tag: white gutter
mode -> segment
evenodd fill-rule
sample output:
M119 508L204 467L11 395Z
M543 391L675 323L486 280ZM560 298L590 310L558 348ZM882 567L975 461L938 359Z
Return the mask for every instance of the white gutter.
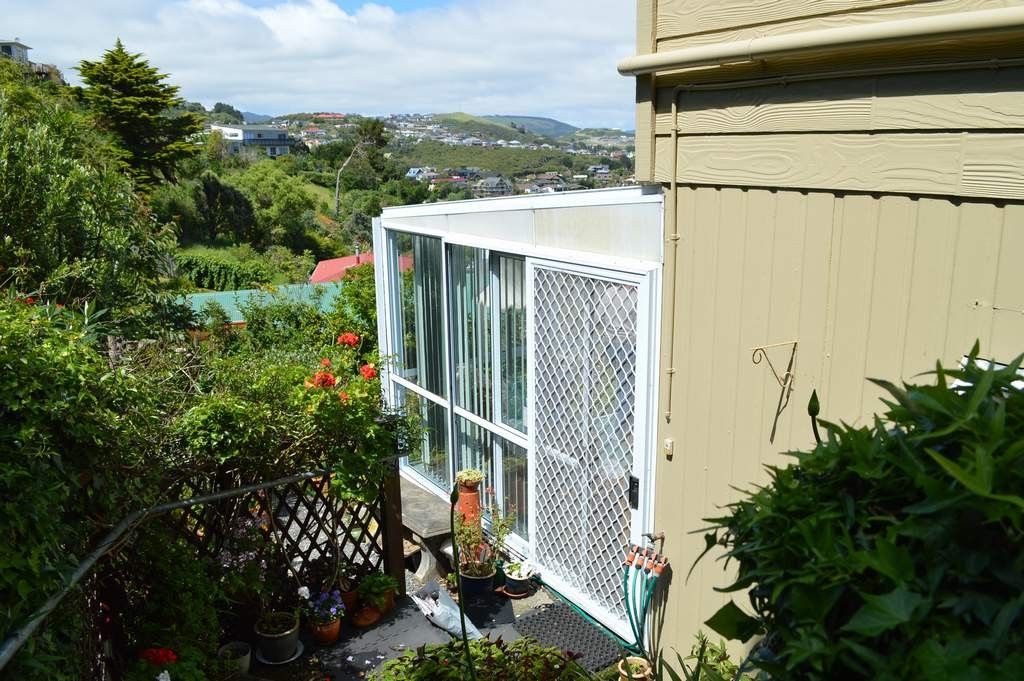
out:
M618 71L623 75L638 75L685 68L757 61L769 58L803 53L829 51L887 43L914 42L1024 29L1024 6L939 15L762 37L739 41L720 43L629 57L619 62Z

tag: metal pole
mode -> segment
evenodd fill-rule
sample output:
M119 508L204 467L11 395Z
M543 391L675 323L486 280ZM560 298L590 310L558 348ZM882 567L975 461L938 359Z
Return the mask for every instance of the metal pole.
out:
M131 513L123 519L106 535L86 558L69 576L64 587L52 596L30 616L26 623L0 646L0 671L6 666L21 647L78 582L88 574L95 563L109 551L123 535L151 516L158 515L174 510L242 495L250 492L292 483L330 473L329 469L303 473L267 482L253 484L175 502L169 502Z

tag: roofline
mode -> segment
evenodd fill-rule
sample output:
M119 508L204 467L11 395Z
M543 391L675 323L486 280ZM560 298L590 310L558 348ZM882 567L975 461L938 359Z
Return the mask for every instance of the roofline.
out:
M635 76L673 70L705 66L718 66L728 63L743 63L798 54L831 53L873 45L918 42L1020 30L1024 27L1024 7L1006 7L968 12L956 12L873 23L758 37L743 40L717 43L629 57L618 62L618 71L623 75Z
M660 185L638 185L634 186L540 194L493 197L467 200L389 207L383 208L381 219L475 213L498 211L531 210L589 206L658 203L663 201Z

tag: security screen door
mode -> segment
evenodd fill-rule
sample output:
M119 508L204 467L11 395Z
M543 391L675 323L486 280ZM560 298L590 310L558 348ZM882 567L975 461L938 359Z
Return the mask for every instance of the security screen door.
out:
M638 399L646 389L643 344L641 319L646 288L641 281L622 280L553 264L529 263L528 270L532 282L531 369L533 468L531 472L533 519L533 559L542 566L545 581L624 636L628 631L622 597L622 565L625 546L639 538L641 458L644 419L638 418Z

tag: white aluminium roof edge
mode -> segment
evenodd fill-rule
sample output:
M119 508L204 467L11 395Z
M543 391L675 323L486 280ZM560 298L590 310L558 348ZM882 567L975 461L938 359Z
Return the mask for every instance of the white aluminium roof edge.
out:
M548 209L590 206L650 203L663 203L663 195L657 186L653 192L639 185L635 186L563 192L548 194L521 195L388 207L382 208L382 219L491 212Z

